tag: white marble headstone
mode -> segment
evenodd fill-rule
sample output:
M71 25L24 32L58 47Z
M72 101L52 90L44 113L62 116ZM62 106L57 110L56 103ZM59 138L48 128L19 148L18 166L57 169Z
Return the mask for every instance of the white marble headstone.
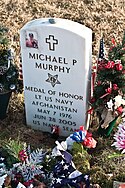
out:
M27 125L31 126L32 128L44 131L51 132L51 126L55 125L59 127L60 131L60 135L65 136L69 135L76 130L82 125L86 125L88 105L88 99L90 96L91 62L92 52L92 31L88 28L81 24L69 20L57 18L53 19L49 18L43 18L41 19L37 19L27 23L21 30L20 33L21 50L24 86L25 108L26 112L26 119Z

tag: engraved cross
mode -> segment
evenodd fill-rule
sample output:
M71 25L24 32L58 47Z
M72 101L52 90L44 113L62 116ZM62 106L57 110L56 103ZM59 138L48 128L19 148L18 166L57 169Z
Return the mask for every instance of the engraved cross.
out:
M49 35L49 38L46 38L46 43L50 44L49 45L49 50L55 51L55 45L59 44L58 43L58 40L54 38L54 35Z

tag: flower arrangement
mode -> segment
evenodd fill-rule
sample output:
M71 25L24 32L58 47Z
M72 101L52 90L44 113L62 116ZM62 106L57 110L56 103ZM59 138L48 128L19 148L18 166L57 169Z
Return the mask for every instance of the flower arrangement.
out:
M104 41L103 37L100 41L100 48L99 55L97 63L97 72L96 79L93 91L93 96L91 100L92 106L95 111L100 115L101 124L101 128L102 128L106 129L113 120L120 116L122 116L124 110L125 104L125 85L124 87L125 79L125 35L124 33L123 39L121 43L116 43L114 39L112 39L112 45L108 52L107 57L105 56L104 45Z
M5 166L3 166L3 173L1 173L2 177L5 178L4 185L5 187L6 180L9 176L9 181L7 186L16 187L42 187L40 188L48 187L52 188L67 187L71 187L78 188L83 187L90 188L89 171L89 167L88 169L89 164L90 154L87 153L86 147L91 148L96 147L96 142L93 137L94 144L92 144L90 140L87 144L86 142L92 135L85 130L82 125L79 131L72 134L64 141L60 142L56 140L56 146L50 151L45 151L42 149L36 149L35 151L31 151L31 148L24 143L24 144L10 140L10 143L6 143L6 147L3 148L7 151L7 156L13 155L16 159L14 163L5 171ZM75 161L80 162L81 160L80 167L83 166L84 171L81 172L79 168L77 163L75 167ZM72 144L70 144L69 140L72 140ZM16 147L17 143L19 146ZM18 156L16 155L18 151ZM7 165L7 159L6 162ZM6 173L6 178L5 176Z
M19 75L18 68L16 64L14 64L14 55L13 50L9 48L9 44L8 29L2 26L0 26L0 93L12 92L14 91L21 92L22 90L22 84L20 80L19 79Z

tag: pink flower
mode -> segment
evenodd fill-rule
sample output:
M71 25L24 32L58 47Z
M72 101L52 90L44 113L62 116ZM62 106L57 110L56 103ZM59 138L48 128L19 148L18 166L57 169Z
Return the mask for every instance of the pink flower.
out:
M117 84L113 84L113 88L114 90L118 90L118 88Z
M95 148L97 143L97 142L94 138L90 137L86 137L84 141L82 142L83 146L87 147L88 148Z
M92 137L92 133L88 132L87 131L86 138L91 137Z
M119 124L118 129L119 130L115 133L114 137L115 141L112 145L113 146L115 146L117 150L121 151L122 149L122 153L125 153L125 123L121 124Z
M118 114L121 115L123 111L122 105L121 107L120 105L117 109Z

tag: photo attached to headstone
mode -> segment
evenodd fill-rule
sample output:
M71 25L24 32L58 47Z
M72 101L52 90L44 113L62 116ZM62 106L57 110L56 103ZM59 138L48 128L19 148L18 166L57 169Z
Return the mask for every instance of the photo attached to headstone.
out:
M38 48L38 42L37 37L38 39L37 34L37 33L33 31L26 31L26 47L33 48Z

